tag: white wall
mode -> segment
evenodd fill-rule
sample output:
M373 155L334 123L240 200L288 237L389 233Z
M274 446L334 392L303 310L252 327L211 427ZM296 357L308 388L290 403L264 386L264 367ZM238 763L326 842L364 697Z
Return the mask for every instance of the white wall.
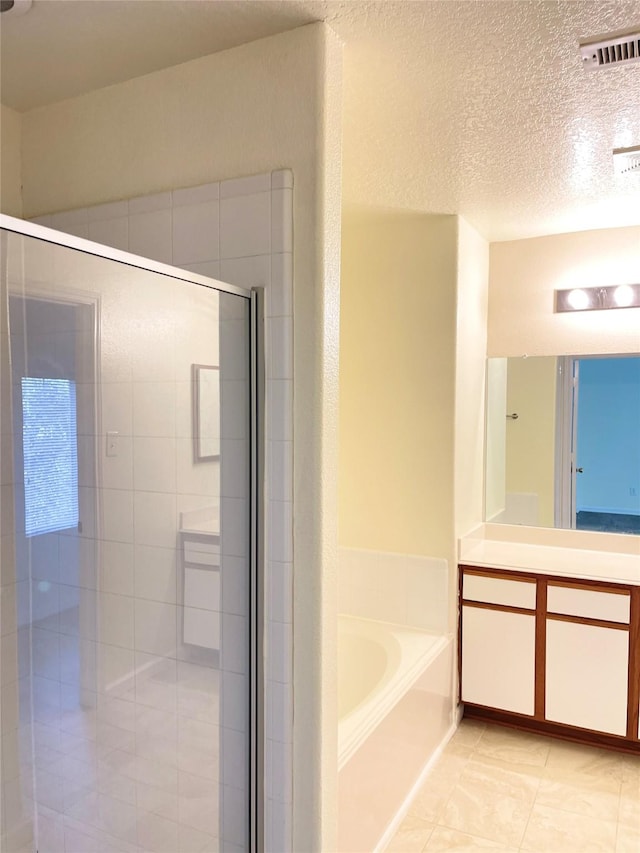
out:
M545 355L636 352L640 349L640 309L583 312L554 314L554 290L576 287L586 287L637 282L640 277L640 226L554 235L539 238L491 244L490 252L490 270L488 336L488 356Z
M20 114L4 105L0 105L0 212L13 216L20 217L22 213L22 200L21 181L22 177L21 156L21 142L22 118Z
M295 179L293 252L296 258L293 311L295 319L293 401L287 396L294 417L294 562L301 568L294 580L294 678L295 688L293 849L332 849L335 826L335 686L335 622L337 538L336 481L336 446L339 292L342 51L333 33L320 23L188 63L24 114L23 156L24 214L29 217L215 181L221 178L291 167ZM289 816L282 814L277 831L290 832Z

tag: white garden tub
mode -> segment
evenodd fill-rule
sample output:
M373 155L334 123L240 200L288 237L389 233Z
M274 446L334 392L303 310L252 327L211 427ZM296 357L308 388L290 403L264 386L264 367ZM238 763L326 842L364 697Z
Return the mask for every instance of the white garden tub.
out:
M341 769L441 652L451 642L449 637L380 622L340 615L338 631L338 696L339 714L338 737L338 762Z

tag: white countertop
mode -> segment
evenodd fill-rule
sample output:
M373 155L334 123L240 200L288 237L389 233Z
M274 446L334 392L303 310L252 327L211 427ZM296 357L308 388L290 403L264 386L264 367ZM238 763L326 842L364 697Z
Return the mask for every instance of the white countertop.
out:
M542 537L544 545L533 541L526 541L527 537L535 538L536 528L519 528L519 532L511 530L505 532L493 530L498 525L481 525L481 527L459 540L459 561L464 564L570 577L640 585L640 538L626 537L591 539L576 531L554 531L555 537L547 531ZM573 537L561 534L578 534Z

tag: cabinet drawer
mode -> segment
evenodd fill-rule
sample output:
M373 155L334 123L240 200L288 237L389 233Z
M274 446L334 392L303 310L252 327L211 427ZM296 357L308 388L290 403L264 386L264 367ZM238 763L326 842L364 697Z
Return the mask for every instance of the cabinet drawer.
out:
M617 593L562 586L556 586L549 584L547 592L547 609L549 613L559 614L628 624L630 616L630 594L626 592Z
M220 566L220 546L219 541L211 542L185 538L183 544L183 551L184 561L189 563L202 565L215 566Z
M463 580L463 598L468 601L473 601L536 610L536 581L525 581L506 579L465 573Z

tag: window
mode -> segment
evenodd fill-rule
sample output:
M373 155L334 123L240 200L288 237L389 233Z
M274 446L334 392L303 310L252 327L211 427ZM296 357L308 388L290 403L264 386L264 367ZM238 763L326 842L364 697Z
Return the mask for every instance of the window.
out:
M27 537L77 526L79 521L76 404L76 385L72 380L22 377L23 438L25 502L25 530Z

